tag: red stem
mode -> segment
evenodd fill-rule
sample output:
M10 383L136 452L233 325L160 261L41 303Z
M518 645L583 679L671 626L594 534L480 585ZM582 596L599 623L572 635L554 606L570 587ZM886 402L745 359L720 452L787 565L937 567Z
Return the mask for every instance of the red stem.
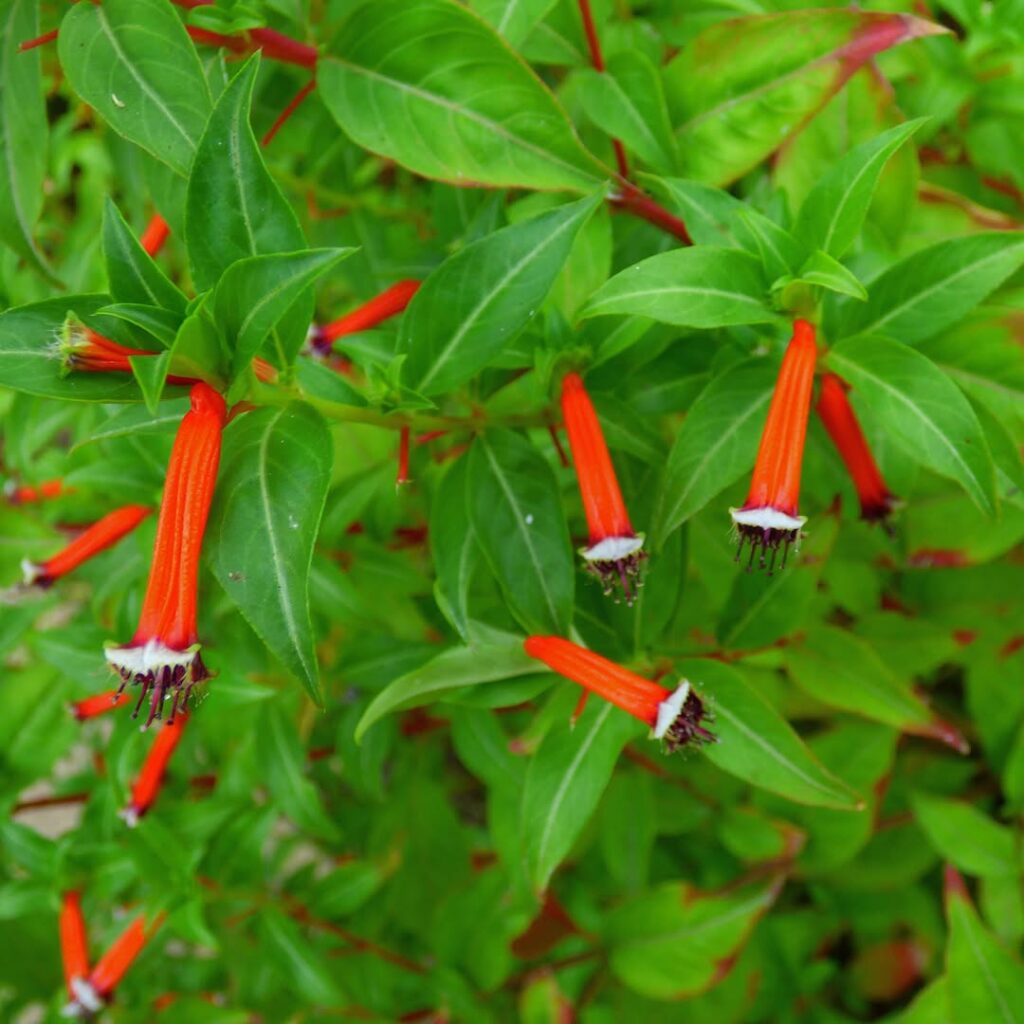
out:
M693 241L684 222L634 186L625 181L621 194L611 199L613 205L645 220L670 233L686 245L692 245Z
M19 52L25 52L53 41L57 38L58 30L55 29L34 39L28 40L21 43L18 48Z
M579 0L579 7L583 23L584 30L593 66L598 72L605 73L605 66L599 38L591 9L590 0ZM618 171L621 177L628 178L629 169L625 149L620 139L612 138L612 145L614 150Z
M315 87L315 80L310 80L295 96L284 109L261 140L261 147L267 147L277 133Z
M410 428L407 426L403 426L400 432L400 440L398 460L398 469L396 479L396 486L398 486L409 483L410 435Z

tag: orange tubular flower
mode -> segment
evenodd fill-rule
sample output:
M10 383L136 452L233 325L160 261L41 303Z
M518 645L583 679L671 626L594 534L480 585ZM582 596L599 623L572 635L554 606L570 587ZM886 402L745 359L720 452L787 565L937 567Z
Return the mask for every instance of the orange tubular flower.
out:
M162 727L157 734L154 742L144 762L138 778L134 784L130 804L120 813L130 828L134 827L155 801L160 791L169 761L179 743L188 717L187 713L182 713Z
M74 998L63 1014L72 1017L99 1013L113 996L115 989L146 944L162 923L164 915L160 914L147 930L144 914L136 917L102 956L87 979L74 981Z
M589 545L580 552L587 563L587 568L601 579L606 594L610 593L616 580L620 581L627 601L632 602L631 580L635 581L645 554L642 550L644 537L633 530L598 418L579 374L569 373L563 378L561 396L562 410L589 530Z
M738 561L745 541L751 544L749 568L760 548L760 566L764 568L766 552L771 549L771 572L779 546L783 548L783 569L790 544L797 541L806 518L798 515L798 502L803 453L812 392L816 359L815 329L808 321L797 320L776 384L762 436L747 500L741 508L729 510L739 533Z
M346 315L323 326L313 328L311 334L311 345L314 351L323 354L329 353L333 341L342 336L370 329L387 319L404 311L422 283L417 280L402 280Z
M158 214L154 214L147 225L139 240L144 250L152 257L157 255L165 243L170 233L169 224Z
M649 725L653 731L653 738L663 740L669 752L690 744L716 742L716 737L700 724L708 716L703 702L687 680L683 680L673 692L614 663L566 639L548 636L529 636L524 643L526 653L548 665L553 671L591 691Z
M197 627L197 594L200 551L218 471L226 407L223 397L202 381L191 389L191 409L183 419L172 449L157 528L153 560L139 624L131 643L126 646L107 645L106 659L122 678L122 688L132 681L142 687L135 715L152 688L150 711L146 725L160 717L165 696L173 689L172 721L179 707L184 711L193 686L209 677L200 655Z
M64 892L59 920L59 933L64 974L69 996L74 1000L76 983L83 981L89 973L87 933L78 890Z
M25 585L47 587L92 557L115 544L134 529L151 513L152 509L138 505L128 505L109 513L84 531L61 551L40 565L27 560L21 562Z
M846 385L838 375L828 373L823 376L816 410L840 455L856 488L861 508L861 518L870 521L884 521L899 503L889 490L874 459L855 413L846 395Z
M71 492L71 489L65 489L62 481L58 479L42 482L38 485L15 485L10 481L5 488L5 495L10 504L15 505L34 503L58 497Z
M85 698L72 704L69 708L76 720L80 722L101 716L130 701L128 694L112 690Z

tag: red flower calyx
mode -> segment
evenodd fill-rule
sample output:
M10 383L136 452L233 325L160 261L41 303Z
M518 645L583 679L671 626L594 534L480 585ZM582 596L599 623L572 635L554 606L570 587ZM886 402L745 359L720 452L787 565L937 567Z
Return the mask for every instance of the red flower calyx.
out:
M817 352L814 327L806 320L795 320L792 338L785 353L770 405L757 456L747 499L742 507L729 510L739 535L738 562L745 542L751 544L748 568L752 567L755 555L760 551L760 568L766 567L766 553L771 551L770 574L774 569L776 556L781 546L783 554L781 567L784 568L790 545L798 541L806 518L798 515L798 503L804 446L812 393Z
M139 525L153 510L145 506L129 505L110 512L85 530L61 551L43 563L34 563L26 559L21 562L25 586L48 587L84 562L115 544Z
M197 625L197 600L199 557L219 466L222 431L227 418L224 398L202 381L192 386L190 410L182 420L172 449L158 523L149 580L136 633L128 646L107 645L106 659L122 678L122 689L131 682L142 687L135 715L152 690L148 724L161 717L164 699L173 692L171 721L180 707L184 711L194 685L209 677L200 655Z
M545 663L556 673L575 682L649 725L654 739L662 740L667 751L671 752L685 746L717 742L717 737L702 725L709 717L705 704L687 679L682 680L675 690L669 690L569 640L550 636L529 636L523 644L528 655Z
M644 537L633 530L599 420L579 373L567 373L562 382L561 406L589 531L588 546L580 550L589 570L600 579L606 594L610 594L616 583L620 583L627 603L633 603L633 586L639 586L640 563L647 556L643 550Z
M843 461L856 488L861 510L861 518L867 521L885 521L899 505L899 500L892 495L883 478L847 395L847 387L839 376L827 372L822 379L816 410Z

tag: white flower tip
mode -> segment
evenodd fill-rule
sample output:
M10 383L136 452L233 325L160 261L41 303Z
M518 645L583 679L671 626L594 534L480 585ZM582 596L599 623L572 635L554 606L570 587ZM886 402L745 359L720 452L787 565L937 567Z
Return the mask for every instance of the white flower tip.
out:
M71 979L70 985L75 997L74 1002L68 1004L64 1011L66 1016L80 1016L85 1012L96 1014L104 1007L104 1002L94 987L85 978L75 977Z
M46 575L45 571L42 566L32 562L27 558L21 560L20 565L23 577L24 586L32 586Z
M109 643L105 647L105 656L108 663L120 674L128 673L133 676L144 675L166 667L189 666L194 662L200 645L194 645L182 651L170 648L154 639L148 641L143 645L124 647Z
M738 526L744 526L756 529L798 532L807 521L807 517L799 516L793 516L769 506L764 507L748 509L740 508L730 508L730 514L734 523Z
M653 737L660 740L665 738L669 730L679 716L691 690L691 684L684 678L672 694L658 705L656 722L654 728Z
M623 537L608 537L603 539L596 544L581 550L582 557L590 562L616 562L626 559L640 551L643 547L644 541L644 534L639 534L635 536Z
M119 815L125 823L128 828L133 829L137 826L141 816L139 809L134 804L130 804L119 812Z

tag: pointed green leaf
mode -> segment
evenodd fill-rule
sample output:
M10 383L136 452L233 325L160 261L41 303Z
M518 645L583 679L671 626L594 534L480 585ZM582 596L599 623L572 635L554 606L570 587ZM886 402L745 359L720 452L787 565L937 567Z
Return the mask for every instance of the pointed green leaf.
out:
M424 176L464 184L591 191L612 173L583 148L568 118L539 78L482 19L451 0L381 0L357 9L342 26L329 55L319 60L318 92L343 130L360 146L393 159Z
M428 532L436 574L435 593L440 608L464 641L468 642L470 617L469 590L474 573L481 560L481 554L469 516L467 493L468 459L460 459L448 471L442 479L432 501L430 526Z
M839 294L847 295L859 301L867 301L868 293L864 286L853 273L832 257L822 250L817 250L808 259L800 269L797 275L798 280L830 290Z
M129 360L133 375L138 383L147 409L154 414L160 402L172 355L171 351L165 350L157 355L143 356L130 355Z
M985 877L1014 876L1019 870L1023 860L1016 849L1016 838L1013 830L992 820L985 812L967 802L919 793L914 796L912 803L915 816L934 848L942 857L969 874Z
M518 48L554 4L556 0L471 0L469 6L476 11L504 37L512 47Z
M317 704L322 700L309 605L308 584L311 561L332 470L333 443L323 418L309 406L294 402L282 408L266 408L240 416L226 429L220 474L211 518L208 557L218 580L269 649L304 685Z
M148 305L176 313L183 313L187 305L187 298L167 277L143 248L111 199L107 197L104 209L103 232L103 247L109 287L112 296L119 303Z

